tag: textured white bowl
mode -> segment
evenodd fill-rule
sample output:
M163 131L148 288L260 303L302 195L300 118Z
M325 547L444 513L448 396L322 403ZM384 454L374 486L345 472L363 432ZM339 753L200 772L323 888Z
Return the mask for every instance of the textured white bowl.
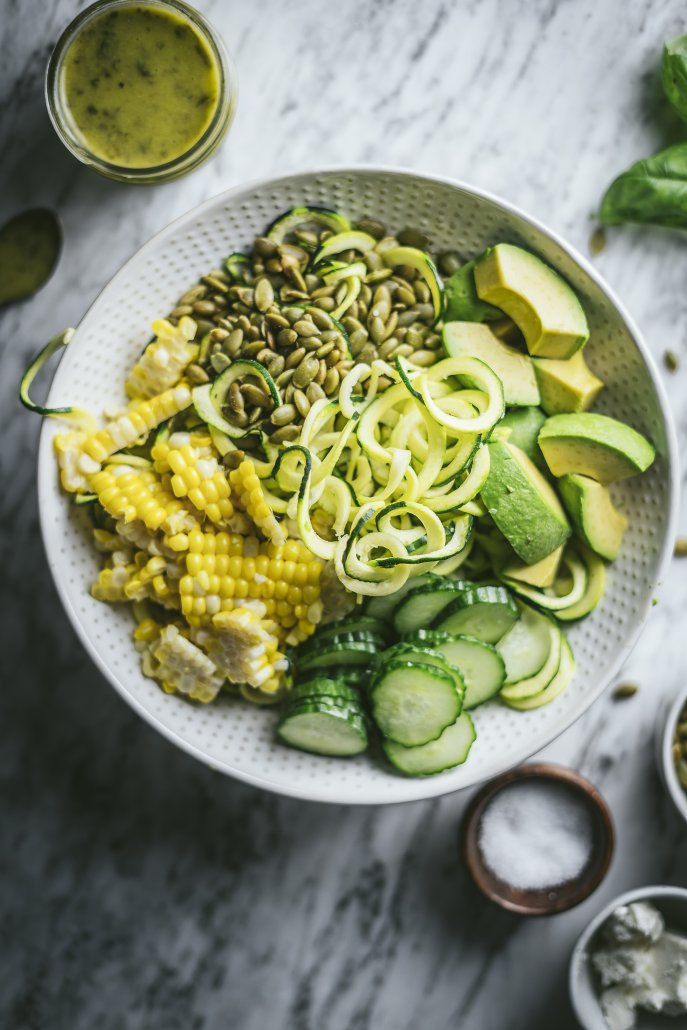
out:
M678 778L676 769L672 754L672 747L676 729L680 715L687 705L687 687L668 705L664 706L658 716L656 734L656 754L659 771L662 780L680 816L687 824L687 792L682 786Z
M687 890L682 888L659 886L650 886L629 891L615 898L591 921L578 940L572 953L569 972L569 988L571 1001L577 1018L583 1030L608 1030L599 1002L599 998L590 961L590 945L595 934L617 907L637 901L652 901L663 915L669 928L687 935ZM684 1026L684 1017L678 1018L656 1017L643 1013L641 1026L647 1030L652 1027Z
M336 208L353 217L376 216L397 230L411 225L429 233L438 249L456 249L468 258L498 240L511 240L536 251L574 285L587 311L593 335L586 351L592 366L607 384L597 408L630 423L653 439L658 457L648 474L620 486L617 496L632 516L621 556L610 572L606 597L591 617L569 631L577 662L576 678L560 700L536 711L521 714L493 703L475 712L478 739L465 766L431 779L405 779L388 771L374 755L344 761L307 755L274 743L274 712L229 700L204 708L167 695L141 673L131 641L130 615L91 599L88 588L98 569L98 556L72 507L59 490L51 442L59 428L52 419L44 422L39 455L39 497L41 524L49 564L67 613L92 659L129 704L169 739L217 769L264 788L302 798L343 803L382 804L441 795L489 778L523 761L554 739L588 708L626 658L644 622L672 540L676 501L676 446L665 396L645 344L624 308L585 259L539 223L507 203L467 185L407 171L362 167L307 172L240 186L210 200L180 218L142 247L107 285L83 319L56 372L48 401L52 405L70 402L94 409L122 401L125 373L149 338L151 321L171 309L179 295L230 252L244 248L280 213L293 205L316 204Z

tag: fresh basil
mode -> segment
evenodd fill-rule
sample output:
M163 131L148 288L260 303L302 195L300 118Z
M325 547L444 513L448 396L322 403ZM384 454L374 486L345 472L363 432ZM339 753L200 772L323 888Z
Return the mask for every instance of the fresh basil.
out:
M476 290L474 278L474 268L476 261L473 259L462 266L447 279L444 284L445 309L444 316L444 322L455 321L483 322L502 319L505 315L501 310L479 299Z
M670 147L649 158L637 162L611 183L603 198L600 211L600 221L607 226L631 222L664 226L674 228L687 228L687 142Z
M662 83L665 94L675 110L682 119L687 121L687 35L682 35L667 42L664 47L662 61Z

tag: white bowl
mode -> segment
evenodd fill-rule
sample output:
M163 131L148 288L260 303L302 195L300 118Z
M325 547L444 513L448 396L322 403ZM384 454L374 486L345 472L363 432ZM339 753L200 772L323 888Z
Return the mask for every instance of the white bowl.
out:
M657 760L660 774L664 784L678 812L687 823L687 792L678 779L677 773L672 754L672 747L676 729L681 712L687 707L687 687L668 706L664 706L660 713L657 724L656 743Z
M618 907L637 901L652 901L663 915L669 928L687 934L687 889L663 886L649 886L625 892L613 900L588 924L575 945L571 958L569 972L569 988L571 1000L576 1016L583 1030L607 1030L607 1025L603 1015L590 961L590 945L595 934ZM663 1027L684 1025L684 1018L671 1020L664 1017L656 1017L658 1026ZM647 1030L653 1026L650 1015L642 1013L641 1026Z
M557 702L529 713L519 713L493 703L476 712L478 739L465 766L430 779L405 779L390 772L374 755L352 760L325 759L285 748L274 741L275 713L228 700L206 709L167 695L142 674L130 639L131 623L128 614L93 600L87 590L98 569L98 558L72 507L59 489L51 441L59 426L47 419L41 437L39 461L39 499L42 531L49 564L67 613L94 662L130 705L169 739L218 770L276 792L320 801L372 804L406 801L444 794L491 777L525 760L550 742L586 710L625 661L646 618L665 561L671 550L676 504L676 444L665 395L645 343L623 306L587 261L552 232L506 202L465 184L407 171L362 167L305 172L241 186L207 201L166 228L134 255L108 284L83 319L58 368L49 396L50 405L69 402L95 409L122 402L125 374L149 338L151 321L172 308L178 296L226 254L249 245L276 215L293 205L318 204L358 217L364 214L378 217L397 230L411 225L430 233L438 249L456 249L467 257L480 253L486 245L506 239L535 250L573 284L584 302L593 332L586 354L607 385L597 408L632 424L655 442L658 458L649 473L619 486L618 497L632 516L621 556L610 571L607 595L591 617L569 631L579 670L573 683Z

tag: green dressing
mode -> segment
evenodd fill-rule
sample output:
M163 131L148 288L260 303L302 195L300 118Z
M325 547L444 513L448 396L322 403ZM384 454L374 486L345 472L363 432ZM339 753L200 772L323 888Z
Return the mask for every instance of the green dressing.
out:
M153 4L133 3L119 6L92 17L77 34L64 56L59 85L62 101L72 123L72 129L82 146L101 160L126 168L149 168L171 162L188 152L210 127L220 99L220 73L216 56L188 18Z

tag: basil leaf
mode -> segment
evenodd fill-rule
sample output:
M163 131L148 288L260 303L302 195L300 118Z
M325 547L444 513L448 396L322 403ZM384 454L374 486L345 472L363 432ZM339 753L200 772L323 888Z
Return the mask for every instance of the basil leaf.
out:
M662 83L665 94L675 110L682 119L687 121L687 35L682 35L667 42L664 47L662 61Z
M495 321L503 318L504 314L501 310L479 299L474 280L474 267L477 260L473 259L462 266L447 279L444 284L445 309L444 316L444 321L465 321L474 322Z
M611 183L601 203L600 220L603 224L612 225L629 222L658 225L674 228L687 228L687 142L670 147L649 158L637 162Z

